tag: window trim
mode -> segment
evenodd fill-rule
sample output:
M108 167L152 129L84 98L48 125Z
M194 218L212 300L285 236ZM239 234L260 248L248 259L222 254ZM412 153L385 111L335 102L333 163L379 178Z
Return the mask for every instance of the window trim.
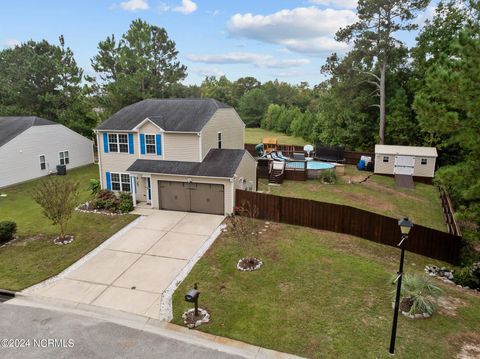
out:
M157 153L157 139L156 134L150 133L144 133L145 139L145 155L156 155ZM152 136L154 140L154 143L152 144L148 144L147 141L147 136ZM154 151L153 153L149 153L148 151L148 147L149 145L152 146L154 146Z
M223 132L219 131L217 133L217 147L218 149L222 149L223 140L222 135L222 133Z
M62 165L68 165L70 164L69 157L69 150L63 150L58 153L59 157L59 164ZM67 156L64 155L67 154ZM63 164L62 162L63 160Z
M123 192L132 193L131 175L129 173L115 172L110 172L110 178L111 190L117 192ZM122 175L128 175L129 177L128 182L126 182L122 181ZM128 184L129 191L127 191L123 190L123 186L124 184ZM114 187L114 183L118 183L120 188L119 190L112 188ZM115 177L112 175L118 175L119 179L119 181L114 181L113 177Z
M113 132L107 132L108 147L108 151L114 153L119 153L130 154L130 148L129 133L127 132L117 132L119 133ZM119 138L120 135L125 135L126 137L126 143L123 143L125 142L120 143ZM127 151L120 151L120 144L124 145L126 144L127 146ZM116 140L116 142L111 142L110 140L110 136L115 136ZM117 150L115 151L109 146L112 144L116 145Z
M384 154L383 158L383 162L385 163L389 163L389 160L390 156L385 156Z
M428 163L428 159L426 158L421 158L420 164L423 165L427 165Z
M41 154L40 156L39 154L40 167L41 171L46 170L46 164L47 166L46 160L46 156L45 154ZM43 158L43 163L42 160L42 156ZM43 164L43 169L42 167Z

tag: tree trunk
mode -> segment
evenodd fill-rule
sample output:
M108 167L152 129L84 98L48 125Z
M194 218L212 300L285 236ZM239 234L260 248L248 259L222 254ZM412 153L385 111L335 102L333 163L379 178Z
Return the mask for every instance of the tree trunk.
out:
M380 66L380 112L379 135L379 142L380 144L384 144L385 127L385 85L386 67L386 63L382 62Z

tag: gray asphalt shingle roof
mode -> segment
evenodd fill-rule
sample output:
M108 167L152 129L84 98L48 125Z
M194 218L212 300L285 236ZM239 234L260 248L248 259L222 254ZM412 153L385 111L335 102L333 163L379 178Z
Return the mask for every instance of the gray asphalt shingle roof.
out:
M130 172L137 172L167 174L193 176L216 177L229 178L233 177L246 151L242 149L211 149L205 158L202 162L164 161L166 160L150 160L138 159L126 170Z
M147 99L125 107L117 112L97 127L98 130L131 130L147 118L166 131L191 132L199 132L218 109L232 107L213 99Z
M34 116L6 116L4 117L0 116L0 147L10 141L29 128L33 126L55 125L59 123L48 120Z

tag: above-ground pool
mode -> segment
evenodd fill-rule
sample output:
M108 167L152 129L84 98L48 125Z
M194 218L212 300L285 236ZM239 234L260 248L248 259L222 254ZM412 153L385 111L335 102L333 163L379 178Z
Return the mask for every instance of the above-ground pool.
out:
M307 164L307 169L310 170L320 170L331 169L335 168L335 165L328 163L317 161L308 161ZM303 169L304 167L304 163L302 162L289 162L286 164L286 168L299 169Z

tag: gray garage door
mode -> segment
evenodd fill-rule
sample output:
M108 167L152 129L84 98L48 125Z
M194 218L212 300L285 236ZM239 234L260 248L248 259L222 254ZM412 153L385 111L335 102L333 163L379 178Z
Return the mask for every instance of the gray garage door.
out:
M159 203L160 209L170 210L185 211L214 214L224 214L224 186L217 184L195 183L188 183L165 181L158 181L159 193Z

